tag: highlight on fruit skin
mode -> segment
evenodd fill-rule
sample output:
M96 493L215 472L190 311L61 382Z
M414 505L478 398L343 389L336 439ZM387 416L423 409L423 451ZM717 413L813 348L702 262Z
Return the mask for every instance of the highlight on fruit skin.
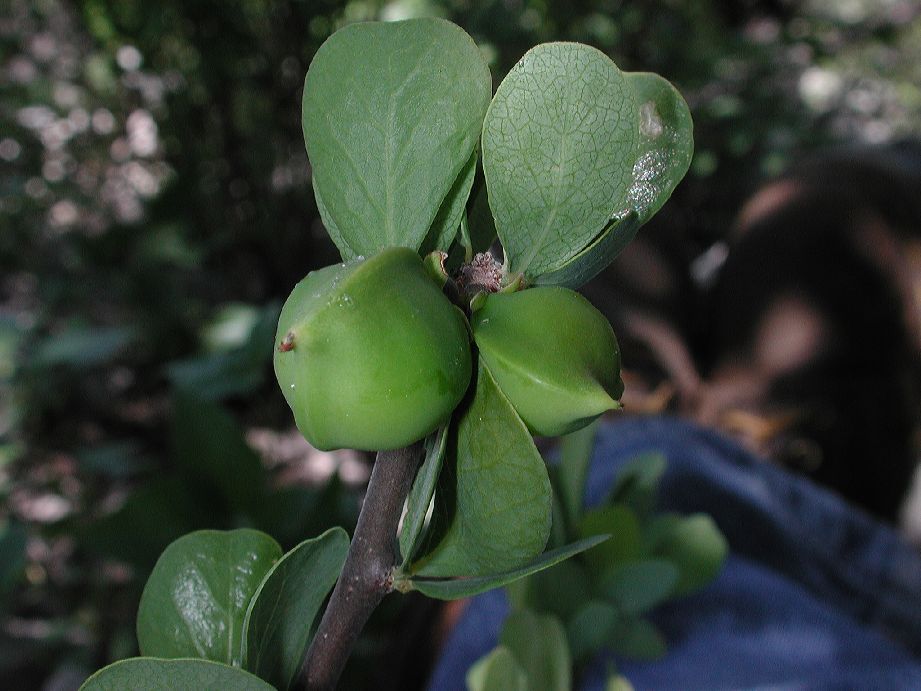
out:
M361 258L312 272L297 284L282 309L275 341L274 368L281 389L293 412L297 426L310 443L321 450L348 448L372 451L398 448L422 439L444 422L462 399L471 379L471 351L465 317L443 294L424 269L421 258L409 248L393 247L367 259Z
M579 293L559 286L531 288L516 292L491 294L470 320L479 354L501 388L532 433L545 436L558 436L580 429L605 412L620 407L618 400L624 389L620 374L620 351L614 332L606 318Z

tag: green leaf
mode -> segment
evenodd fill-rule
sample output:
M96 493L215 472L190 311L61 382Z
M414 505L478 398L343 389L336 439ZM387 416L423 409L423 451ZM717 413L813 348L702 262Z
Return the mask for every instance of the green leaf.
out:
M472 187L477 167L478 154L475 150L458 176L448 195L444 200L420 249L420 253L424 256L429 253L436 250L448 252L459 231L460 225Z
M583 661L591 655L602 649L611 631L613 631L620 618L617 608L612 604L597 600L592 600L584 605L567 623L567 634L573 660Z
M693 124L688 106L678 91L665 79L654 73L628 73L626 78L634 94L634 100L638 107L639 133L638 147L633 166L633 180L629 192L630 206L638 215L642 225L661 208L688 170L693 154Z
M313 189L317 208L324 226L330 238L339 250L343 261L349 261L359 256L359 252L353 250L348 243L347 238L343 235L330 212L317 185L317 180L315 176L311 178L311 184Z
M201 399L188 391L176 391L173 404L172 425L173 443L177 462L184 475L194 482L201 484L204 491L220 494L230 510L240 511L251 508L256 504L263 488L263 470L258 456L248 445L237 422L220 406Z
M628 506L613 504L589 511L583 516L579 528L579 534L583 537L599 534L610 534L611 538L600 546L586 553L583 557L590 572L599 576L616 565L636 559L640 556L642 543L641 529L635 513Z
M667 462L666 457L659 453L647 453L634 458L623 467L609 496L608 503L622 503L630 507L641 520L647 517L655 507L658 484L665 470Z
M605 55L592 47L574 43L547 43L529 50L501 83L485 117L482 141L483 166L489 191L489 199L509 269L532 278L564 266L598 236L616 214L627 211L638 132L634 94L621 70Z
M627 678L621 675L615 673L608 677L605 687L605 691L635 691L633 686Z
M606 647L616 654L643 660L652 660L660 658L667 652L667 644L661 632L650 622L644 619L623 618L619 621L609 633L609 637L606 643Z
M466 679L468 691L529 691L527 676L511 652L507 648L499 646L486 656L478 661L469 669Z
M339 30L318 49L304 82L303 127L320 214L344 258L374 254L386 246L420 247L459 177L472 156L491 94L491 78L485 60L471 38L453 23L431 18L388 23L356 23ZM460 189L447 205L453 210L464 193Z
M639 134L632 164L632 181L629 187L626 214L619 214L588 247L559 269L539 276L535 283L562 285L575 289L583 285L609 265L614 259L635 237L639 228L661 208L688 170L693 153L693 123L686 103L674 87L664 78L652 73L626 73L625 77L634 94Z
M490 372L481 361L469 403L450 430L447 451L435 496L432 533L435 547L409 570L415 575L434 577L479 576L516 569L540 553L548 541L551 518L551 489L546 467L527 429L495 382Z
M535 610L555 615L566 622L581 606L591 598L591 589L588 575L580 559L568 559L519 581L511 584L506 589L510 600L515 607L529 607Z
M619 565L603 576L599 590L605 597L618 605L624 612L634 615L642 614L668 599L678 581L679 571L670 561L657 559Z
M537 285L557 285L577 289L586 283L607 267L614 259L635 237L641 225L640 217L634 211L610 223L591 244L560 268L543 274L535 279Z
M467 597L502 586L555 565L572 556L603 542L609 536L594 536L594 537L579 541L558 549L546 552L522 567L504 573L472 578L449 578L443 579L421 578L413 578L409 580L409 589L414 589L432 598L449 600Z
M722 567L728 553L728 543L712 519L705 514L698 514L676 520L657 540L651 547L651 552L655 555L671 561L678 567L679 577L674 590L674 595L684 595L699 589L714 579Z
M240 669L215 662L197 659L161 659L150 657L140 657L120 661L106 667L95 673L80 687L80 691L172 691L183 689L202 691L274 691L274 687L255 676Z
M600 421L597 420L585 427L562 437L560 441L560 460L556 476L558 480L556 487L564 513L566 524L571 530L577 526L579 518L582 512L586 478Z
M140 330L134 327L119 327L99 328L78 326L48 337L43 340L33 350L28 364L35 367L68 366L76 368L88 368L104 364L121 354L140 338Z
M145 586L140 602L137 620L138 641L142 655L170 658L197 657L239 666L241 662L244 617L251 600L266 573L283 552L271 537L256 530L240 529L231 531L197 531L174 541L161 555Z
M565 630L557 618L550 615L540 615L528 610L519 610L511 613L505 621L500 637L501 644L509 649L526 674L530 691L570 691L572 682L571 660Z
M299 671L310 640L311 627L327 595L337 580L345 560L349 545L348 534L336 526L317 538L305 541L286 554L268 572L252 598L244 619L244 644L243 667L281 689L289 688Z
M406 569L416 555L423 533L425 519L433 497L447 447L448 427L443 426L425 440L425 457L415 479L407 501L407 509L399 539L401 553L403 557L402 568Z

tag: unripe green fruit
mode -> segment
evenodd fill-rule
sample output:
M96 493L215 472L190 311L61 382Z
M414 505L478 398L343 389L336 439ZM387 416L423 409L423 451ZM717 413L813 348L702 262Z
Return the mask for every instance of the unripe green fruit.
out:
M404 446L423 438L445 421L464 395L471 377L471 358L468 332L463 314L445 296L426 273L419 255L407 248L389 248L376 255L312 272L296 286L282 309L277 333L274 363L277 379L302 434L317 448L325 450L345 447L366 450L384 450Z
M547 436L558 436L581 428L606 411L620 407L617 400L624 391L620 373L620 352L615 335L607 319L580 294L565 287L534 287L510 294L497 293L488 296L483 307L472 315L471 325L480 354L498 384L532 433Z

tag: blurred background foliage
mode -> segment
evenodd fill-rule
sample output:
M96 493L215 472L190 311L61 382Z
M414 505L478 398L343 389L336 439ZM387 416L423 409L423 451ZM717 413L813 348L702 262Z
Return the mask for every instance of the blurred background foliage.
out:
M498 80L531 45L550 40L580 40L605 50L622 69L657 71L676 84L689 102L696 124L696 151L690 174L669 206L692 256L725 236L742 199L765 177L780 172L794 155L835 143L880 143L921 134L921 28L919 3L902 0L578 1L512 0L285 1L6 0L0 13L0 492L4 499L0 529L0 685L9 688L74 689L91 669L135 652L133 620L140 588L159 551L180 533L199 527L257 526L276 535L286 547L333 524L350 524L367 465L360 455L312 453L297 434L271 374L271 343L279 306L295 282L310 270L339 259L317 216L301 134L300 103L303 78L313 53L330 33L350 21L440 15L461 24L482 47ZM405 689L425 676L420 662L390 648L389 663L417 669L389 681ZM389 644L373 630L362 654L377 655ZM379 618L408 616L384 609Z

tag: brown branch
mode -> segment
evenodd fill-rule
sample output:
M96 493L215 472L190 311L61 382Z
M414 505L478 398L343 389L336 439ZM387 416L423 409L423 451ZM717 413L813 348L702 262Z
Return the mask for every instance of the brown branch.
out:
M379 452L375 461L355 531L344 566L306 657L303 672L304 685L308 691L330 691L334 689L355 643L366 622L386 594L392 590L392 572L400 557L396 542L397 528L401 513L423 453L421 442L398 450Z

